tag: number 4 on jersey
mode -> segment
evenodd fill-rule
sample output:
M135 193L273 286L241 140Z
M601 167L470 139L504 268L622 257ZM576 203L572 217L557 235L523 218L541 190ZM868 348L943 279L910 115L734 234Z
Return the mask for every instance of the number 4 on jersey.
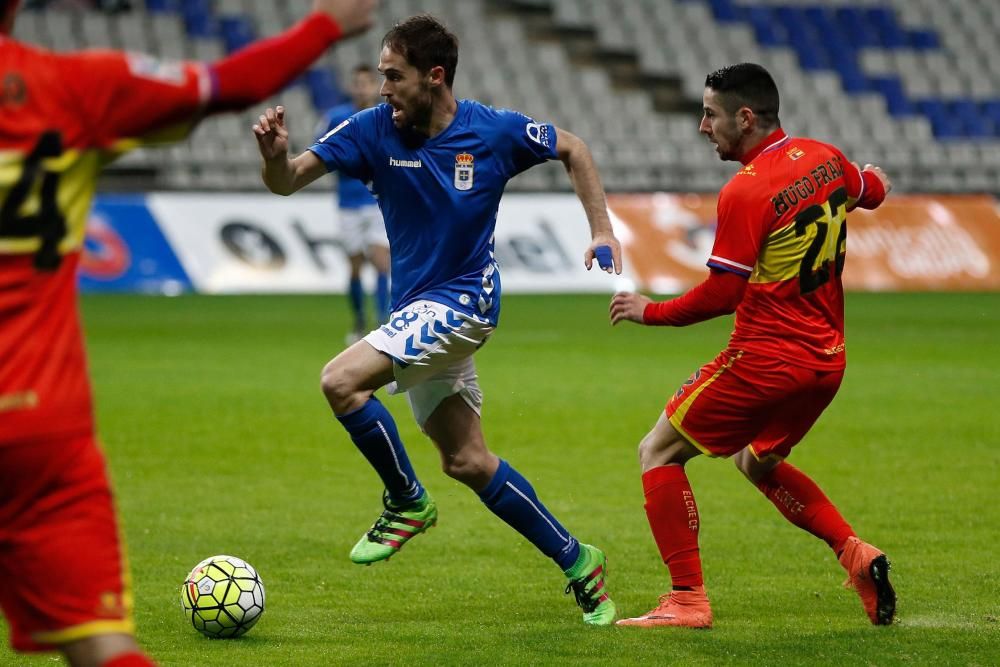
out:
M47 271L55 270L60 265L59 244L67 232L66 219L57 207L57 195L60 173L45 170L42 163L45 158L59 158L62 154L62 141L59 132L50 131L43 134L31 152L25 157L20 178L10 189L9 193L0 210L0 237L29 238L39 237L41 244L34 261L36 269ZM21 210L39 179L39 206L36 214L22 215Z

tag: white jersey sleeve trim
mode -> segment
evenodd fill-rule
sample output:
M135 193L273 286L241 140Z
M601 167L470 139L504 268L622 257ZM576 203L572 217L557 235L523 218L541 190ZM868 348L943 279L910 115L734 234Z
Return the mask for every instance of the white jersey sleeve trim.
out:
M737 268L747 272L752 272L753 267L747 266L718 256L712 255L709 259L710 262L714 261L723 264Z
M856 198L859 202L863 198L866 187L864 179L863 171L853 163L851 164L858 172L861 184L859 193Z
M207 66L203 63L196 63L195 71L197 72L199 101L202 108L206 108L210 102L213 90L212 76Z

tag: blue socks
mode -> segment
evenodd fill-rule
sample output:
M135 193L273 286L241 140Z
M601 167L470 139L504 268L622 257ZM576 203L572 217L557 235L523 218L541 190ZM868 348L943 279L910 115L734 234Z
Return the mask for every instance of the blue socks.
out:
M527 539L565 571L574 565L580 554L580 544L549 512L538 498L531 484L505 461L500 460L500 465L487 487L478 496L491 511ZM399 436L394 420L381 402L372 396L360 409L337 417L361 452L379 475L393 505L405 505L419 498L425 491L416 476Z
M411 463L400 439L396 425L391 415L381 402L372 396L360 409L336 417L348 432L352 440L380 477L393 505L404 505L420 497L423 492L423 487L417 479Z
M365 329L364 302L364 292L362 282L360 278L351 278L349 285L349 300L354 315L356 328L361 329Z
M377 324L382 324L386 322L390 313L389 273L378 273L377 277L374 297L375 301ZM365 296L363 284L360 278L355 279L351 278L349 284L349 300L357 328L361 329L365 328Z
M554 560L561 570L566 571L574 565L580 553L579 543L548 511L537 497L530 483L505 461L500 460L500 464L493 478L485 489L479 493L480 498L491 511L526 538L543 553Z
M379 273L377 277L375 297L376 307L376 312L379 324L387 322L390 312L389 307L389 275L386 273Z

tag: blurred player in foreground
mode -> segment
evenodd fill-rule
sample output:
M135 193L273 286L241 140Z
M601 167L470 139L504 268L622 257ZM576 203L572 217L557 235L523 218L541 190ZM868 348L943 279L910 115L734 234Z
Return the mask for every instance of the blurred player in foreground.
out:
M0 124L0 549L0 605L11 626L11 646L20 651L60 650L73 665L126 667L152 664L134 641L129 577L104 460L97 441L76 298L76 275L89 209L101 167L140 143L184 136L203 114L241 108L264 99L293 79L338 39L362 31L371 23L375 0L315 0L315 11L292 29L213 63L163 63L147 56L108 51L56 54L10 39L18 1L0 0L0 79L3 83L0 110L6 120Z
M757 64L738 64L718 70L707 77L700 131L714 144L721 159L739 161L744 165L719 194L717 231L707 280L679 298L657 303L633 292L614 295L609 309L613 325L626 320L648 325L684 326L736 311L736 326L727 348L680 387L639 447L647 517L660 553L671 574L672 589L648 615L618 621L620 625L711 627L712 613L703 583L698 543L699 515L683 465L694 456L733 457L738 468L791 523L826 541L836 554L873 625L892 623L896 597L888 578L889 562L880 550L859 540L839 511L808 476L784 460L835 397L846 367L841 274L846 253L846 212L856 207L875 209L890 190L890 182L878 167L857 168L836 147L809 139L789 136L780 128L778 91L769 73Z
M340 174L337 193L342 242L350 262L349 297L353 318L353 328L346 338L349 345L361 339L368 331L365 309L365 296L361 274L366 258L376 271L375 305L376 309L376 326L387 321L389 305L389 245L381 212L375 199L362 181ZM350 89L352 101L329 109L321 121L317 133L319 138L332 131L358 111L380 104L379 86L373 68L365 64L354 67Z
M381 92L387 103L352 116L295 159L290 159L282 109L268 109L254 129L264 161L262 177L270 190L287 196L331 170L370 182L383 212L392 250L393 308L389 322L337 356L323 369L322 388L332 410L385 484L384 512L349 554L354 563L368 564L391 557L410 539L436 523L437 507L416 477L391 415L372 393L387 384L391 393L406 392L417 422L439 449L444 472L474 490L486 506L559 565L589 624L610 625L616 610L605 589L605 554L595 547L580 544L546 509L527 480L487 448L479 421L482 397L472 356L496 329L500 308L501 278L493 256L496 216L504 186L511 177L545 160L560 159L568 170L589 221L593 240L584 257L588 270L596 256L603 269L620 271L620 247L610 228L603 188L586 144L570 133L509 110L498 111L470 100L455 100L452 90L458 55L458 39L431 16L415 16L395 26L384 38L378 70L385 76Z

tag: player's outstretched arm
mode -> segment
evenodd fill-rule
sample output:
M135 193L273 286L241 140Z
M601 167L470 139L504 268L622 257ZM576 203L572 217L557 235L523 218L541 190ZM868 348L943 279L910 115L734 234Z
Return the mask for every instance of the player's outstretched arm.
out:
M153 144L178 139L191 130L204 115L246 108L263 100L278 91L303 72L335 42L364 30L372 21L376 0L314 0L314 11L283 33L255 42L213 63L189 62L165 65L148 56L114 51L88 51L58 55L67 97L80 100L74 112L86 118L91 145L102 148L116 146L115 153L121 152L118 139L142 137Z
M734 312L742 301L747 285L747 277L730 272L712 269L707 279L679 297L659 302L635 293L618 293L613 296L610 307L610 316L613 325L621 321L630 321L653 326L685 326Z
M591 229L592 242L585 254L585 265L589 271L596 256L601 268L609 273L613 270L620 275L622 271L621 245L613 233L607 210L606 196L595 164L588 147L580 138L560 128L556 128L556 153L565 166L575 191L583 206ZM597 252L603 246L609 247L611 256L609 261Z
M287 196L297 191L326 173L326 167L318 157L308 150L291 160L288 155L288 133L284 119L284 108L279 105L276 109L268 108L259 118L259 122L252 127L263 160L262 173L262 180L271 192Z

